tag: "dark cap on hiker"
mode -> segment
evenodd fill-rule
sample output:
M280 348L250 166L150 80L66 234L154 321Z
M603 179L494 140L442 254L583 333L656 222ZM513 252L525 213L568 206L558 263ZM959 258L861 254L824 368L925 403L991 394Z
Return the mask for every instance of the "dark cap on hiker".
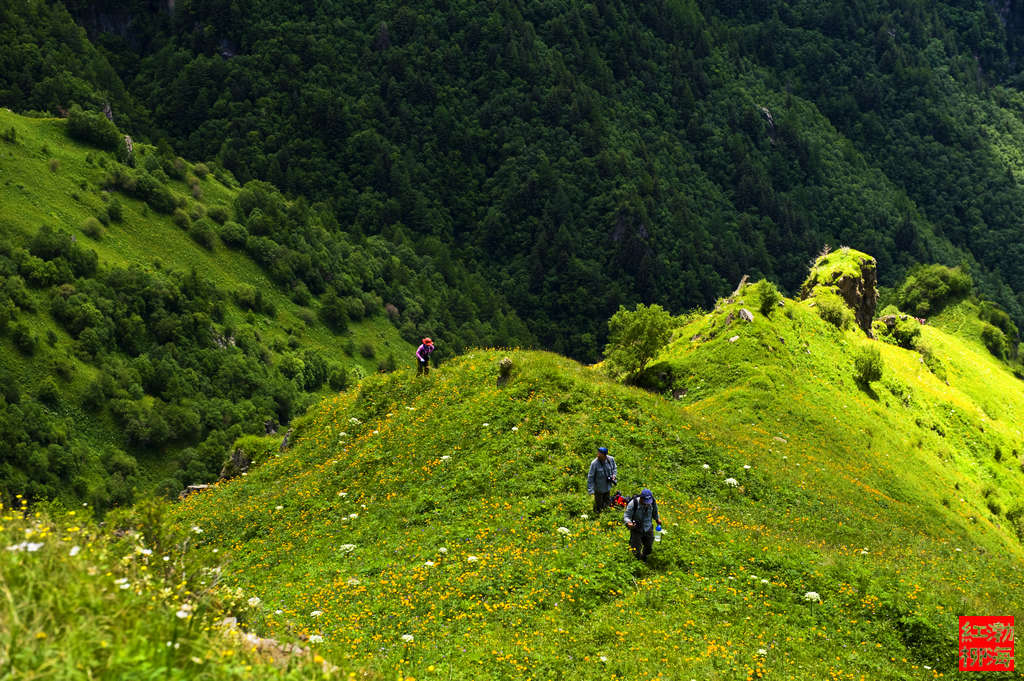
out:
M645 488L641 491L640 495L640 499L641 503L648 504L652 504L654 500L653 494L650 490Z
M609 452L608 451L607 447L601 446L597 448L598 453L606 454Z

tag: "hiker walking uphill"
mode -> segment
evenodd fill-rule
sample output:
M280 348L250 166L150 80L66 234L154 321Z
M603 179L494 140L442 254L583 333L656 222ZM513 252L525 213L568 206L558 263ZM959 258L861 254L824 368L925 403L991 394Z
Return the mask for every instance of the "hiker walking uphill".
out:
M588 493L594 496L594 502L593 511L596 516L604 509L610 505L612 487L617 483L617 468L614 458L608 455L608 449L602 446L597 448L598 454L592 462L588 473L587 484Z
M418 363L417 376L422 375L427 375L429 372L429 359L430 355L435 349L432 339L428 337L422 340L422 343L416 351L415 355Z
M661 521L656 502L652 492L645 488L641 493L627 504L624 514L624 522L630 529L630 547L639 560L645 561L652 551L654 540L654 526L656 522L660 529Z

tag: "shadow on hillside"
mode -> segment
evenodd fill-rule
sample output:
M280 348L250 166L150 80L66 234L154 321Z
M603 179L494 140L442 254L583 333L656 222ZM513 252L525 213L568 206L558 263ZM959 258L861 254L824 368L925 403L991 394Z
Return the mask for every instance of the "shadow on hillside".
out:
M879 396L872 387L870 383L866 383L862 381L855 381L859 389L863 392L870 398L875 401L879 401Z

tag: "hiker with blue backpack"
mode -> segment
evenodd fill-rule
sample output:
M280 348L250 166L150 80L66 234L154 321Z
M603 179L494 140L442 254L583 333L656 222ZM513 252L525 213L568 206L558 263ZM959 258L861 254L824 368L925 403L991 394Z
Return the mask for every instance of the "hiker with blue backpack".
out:
M593 511L596 517L606 508L610 506L612 488L617 482L617 468L614 458L609 455L607 447L601 446L597 448L597 456L593 459L588 473L587 484L588 493L594 496Z
M655 538L655 523L660 531L661 521L656 502L652 492L645 487L638 496L629 501L624 512L624 522L630 530L630 547L639 560L645 561L652 551Z

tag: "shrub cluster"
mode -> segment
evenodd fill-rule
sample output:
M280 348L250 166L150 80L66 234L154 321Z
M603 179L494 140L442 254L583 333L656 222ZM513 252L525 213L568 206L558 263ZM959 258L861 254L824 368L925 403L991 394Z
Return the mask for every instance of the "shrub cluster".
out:
M68 117L67 132L72 138L109 151L116 151L122 142L122 137L116 126L101 112L85 111L74 105L70 111Z
M896 296L898 308L918 316L923 316L935 312L948 302L969 295L973 286L973 281L970 275L960 267L952 268L936 264L919 266L911 272L898 290Z

